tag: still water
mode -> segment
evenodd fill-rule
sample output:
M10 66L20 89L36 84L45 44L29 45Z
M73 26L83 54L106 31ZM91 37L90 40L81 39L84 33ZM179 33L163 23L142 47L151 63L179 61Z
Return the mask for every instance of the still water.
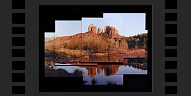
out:
M64 64L56 63L57 66L53 66L51 69L55 71L56 71L54 75L54 76L65 77L83 77L83 81L84 85L123 85L123 75L126 74L147 74L147 63L143 62L146 60L133 59L131 59L121 64L99 64L95 62L96 63L83 64L85 63L75 64ZM51 75L53 73L52 71ZM48 76L50 76L49 74Z

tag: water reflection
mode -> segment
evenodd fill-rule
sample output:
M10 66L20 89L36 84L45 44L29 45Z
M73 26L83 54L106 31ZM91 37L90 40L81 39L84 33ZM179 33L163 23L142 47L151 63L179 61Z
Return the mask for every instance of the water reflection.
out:
M112 64L111 62L99 63L101 62L85 63L66 64L64 64L56 63L56 64L52 66L52 68L48 67L50 68L47 67L45 71L45 76L50 77L83 77L83 81L84 85L123 85L123 75L126 74L147 74L147 64L146 59L142 58L143 59L123 59L123 62L121 63L116 63L116 62ZM55 65L59 65L60 66L55 66Z

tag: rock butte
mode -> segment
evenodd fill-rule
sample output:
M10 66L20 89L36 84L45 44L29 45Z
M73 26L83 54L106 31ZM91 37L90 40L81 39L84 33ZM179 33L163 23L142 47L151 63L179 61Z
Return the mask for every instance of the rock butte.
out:
M91 32L95 35L103 33L106 33L113 38L124 38L124 36L120 36L118 31L115 27L111 26L106 26L105 25L104 30L100 28L97 28L96 25L92 24L91 23L88 27L88 32Z

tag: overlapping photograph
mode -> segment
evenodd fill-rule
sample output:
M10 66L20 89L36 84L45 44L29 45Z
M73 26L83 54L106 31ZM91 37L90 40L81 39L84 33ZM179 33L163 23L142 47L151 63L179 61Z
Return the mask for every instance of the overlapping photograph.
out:
M55 20L55 32L45 32L44 50L45 68L45 77L83 77L83 85L123 85L123 74L140 74L147 75L147 71L148 61L147 63L148 55L147 45L148 39L148 32L145 28L146 24L146 13L103 13L103 18L91 17L82 17L81 20Z

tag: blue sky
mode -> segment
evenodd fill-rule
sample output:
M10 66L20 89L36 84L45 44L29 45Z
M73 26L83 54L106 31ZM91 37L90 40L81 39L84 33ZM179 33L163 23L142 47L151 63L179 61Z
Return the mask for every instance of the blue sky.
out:
M121 35L127 36L131 36L136 35L141 33L145 33L146 32L145 27L146 22L145 17L146 19L146 14L144 13L105 13L104 12L103 17L107 19L109 18L111 20L107 20L105 21L107 25L108 24L115 25L116 29L117 28Z
M104 26L110 25L116 27L118 30L120 35L127 36L131 36L136 35L138 34L147 32L145 29L145 25L146 21L145 20L146 14L144 13L103 13L103 18L87 17L82 17L82 20L56 20L55 23L55 36L67 36L75 34L82 32L87 32L88 28L88 25L93 24L100 28L104 28ZM53 35L51 34L46 34L45 32L45 37L50 37Z
M49 32L45 32L45 37L50 38L54 37L54 33L52 32L53 33Z
M99 18L87 17L83 17L82 20L82 32L87 32L88 31L88 27L91 23L92 24L96 25L97 28L102 28L103 26L103 18Z
M82 25L81 20L76 21L78 20L67 20L69 21L63 20L65 21L60 20L56 20L55 23L55 36L67 36L76 34L81 32L82 29L81 28Z

